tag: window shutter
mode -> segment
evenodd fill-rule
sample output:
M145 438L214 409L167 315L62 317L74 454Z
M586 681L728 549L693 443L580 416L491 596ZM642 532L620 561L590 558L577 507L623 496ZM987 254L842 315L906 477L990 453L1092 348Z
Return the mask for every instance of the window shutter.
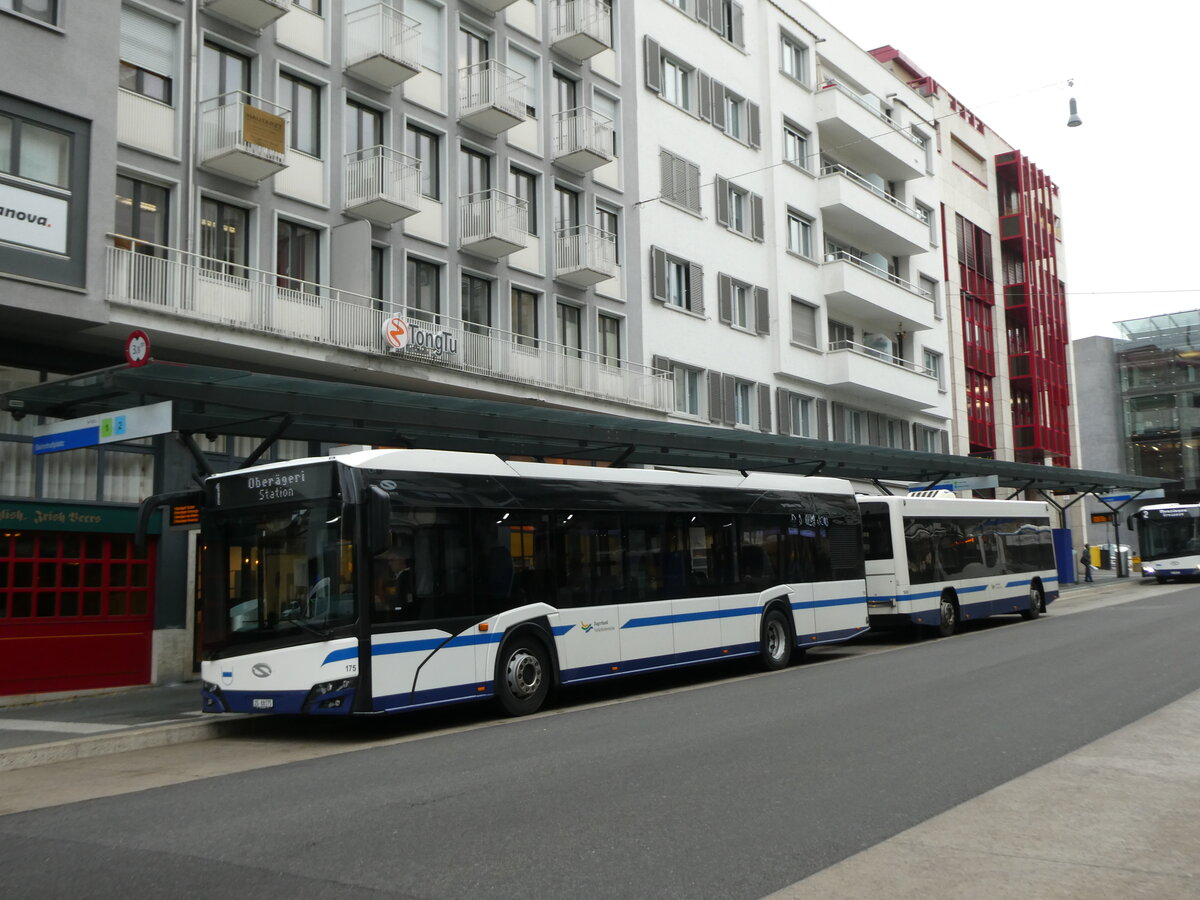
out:
M766 287L756 286L754 290L755 316L755 330L757 334L766 335L770 334L770 315L769 292Z
M652 369L661 372L670 372L671 370L670 363L666 357L656 355L652 357Z
M703 24L708 24L710 17L710 0L695 0L695 18ZM714 2L719 2L719 0L714 0Z
M771 432L771 393L770 386L766 384L760 383L757 385L758 401L758 427L761 432Z
M647 35L644 40L645 56L645 81L648 88L656 93L661 93L662 85L661 50L659 44Z
M776 388L777 419L778 433L786 435L790 435L792 430L791 419L790 393L785 389L780 388Z
M761 147L761 118L760 109L757 104L747 101L748 137L750 147L757 149Z
M700 171L699 166L689 163L680 163L683 167L683 176L685 183L686 198L684 204L688 209L698 214L701 214L700 180Z
M845 432L845 410L841 403L832 403L832 410L833 434L836 441L846 441L847 439Z
M815 404L816 413L818 440L829 441L829 425L827 415L828 402L824 400L817 400Z
M718 312L720 322L724 324L732 324L731 286L731 280L729 276L722 273L718 273Z
M664 251L655 247L651 247L651 294L653 299L664 302L667 300L667 286L666 255Z
M689 277L690 301L689 310L701 316L705 315L703 281L703 270L701 266L694 263L689 263Z
M676 158L666 150L660 150L660 196L677 202L675 194L675 178Z
M725 102L725 86L714 78L711 82L712 104L713 113L712 120L714 126L722 131L726 129Z
M710 5L710 11L709 24L711 29L719 34L723 34L723 5L722 0L711 0Z
M882 437L882 424L880 415L877 413L867 413L867 442L872 446L882 446L883 442Z
M722 373L710 370L708 374L709 417L711 422L719 423L724 421L724 404L722 386Z
M754 240L760 242L765 242L764 203L762 195L750 194L751 208L751 234Z
M899 429L901 440L901 448L908 451L911 447L910 431L907 427L903 427L905 423L899 423L903 426Z
M734 377L726 375L723 378L724 420L725 424L736 425L736 396L737 382Z
M949 435L947 430L940 430L938 434L940 438L940 446L942 454L949 454Z
M121 59L134 65L171 78L176 78L176 30L174 24L129 7L123 7L121 11L119 52Z
M699 101L698 105L700 118L707 123L712 121L711 77L701 70L698 75Z
M745 44L744 40L743 9L740 4L732 3L732 42L740 48L744 48Z
M716 220L717 224L727 227L729 226L729 181L717 175L714 180L716 196Z

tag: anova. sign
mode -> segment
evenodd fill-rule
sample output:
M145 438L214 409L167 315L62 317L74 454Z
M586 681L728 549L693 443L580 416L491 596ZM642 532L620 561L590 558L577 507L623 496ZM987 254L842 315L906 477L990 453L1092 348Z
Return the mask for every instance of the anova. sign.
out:
M399 317L390 317L383 322L382 333L385 341L390 348L397 351L419 351L437 357L458 352L458 338L452 331L431 331L421 327L414 327L415 323L411 323Z
M67 240L68 204L66 200L0 183L0 241L65 255Z

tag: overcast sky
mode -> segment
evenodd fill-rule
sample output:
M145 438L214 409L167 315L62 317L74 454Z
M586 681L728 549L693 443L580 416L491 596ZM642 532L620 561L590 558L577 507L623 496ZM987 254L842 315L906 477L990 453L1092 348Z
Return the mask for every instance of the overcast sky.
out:
M1196 68L1192 63L1200 27L1200 4L1195 0L1143 0L1134 4L1095 0L1086 4L1064 0L1009 0L993 3L934 0L904 5L895 0L809 0L809 4L864 50L890 43L1059 184L1063 211L1070 338L1117 333L1111 322L1200 307L1200 104L1195 103ZM1069 97L1076 97L1083 126L1066 128Z

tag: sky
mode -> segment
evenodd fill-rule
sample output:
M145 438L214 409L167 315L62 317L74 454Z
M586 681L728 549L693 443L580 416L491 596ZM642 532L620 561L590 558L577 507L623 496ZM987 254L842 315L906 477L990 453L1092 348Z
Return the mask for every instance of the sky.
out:
M1200 308L1200 127L1200 117L1193 105L1197 75L1191 63L1200 26L1200 4L1194 0L1144 0L1133 4L1099 0L1007 0L990 3L937 0L905 5L893 0L808 0L809 5L864 50L892 44L1058 184L1062 208L1070 339L1118 333L1114 321ZM1083 125L1068 129L1069 98L1076 97Z

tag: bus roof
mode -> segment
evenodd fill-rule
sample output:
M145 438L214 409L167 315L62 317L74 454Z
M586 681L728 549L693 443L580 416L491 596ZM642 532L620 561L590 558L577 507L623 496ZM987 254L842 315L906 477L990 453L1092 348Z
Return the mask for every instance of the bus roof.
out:
M1006 514L1049 515L1049 504L1043 501L986 499L982 498L964 498L955 496L949 492L943 492L945 496L931 497L916 497L909 495L862 495L858 497L860 503L879 501L913 514L932 514L977 515Z

